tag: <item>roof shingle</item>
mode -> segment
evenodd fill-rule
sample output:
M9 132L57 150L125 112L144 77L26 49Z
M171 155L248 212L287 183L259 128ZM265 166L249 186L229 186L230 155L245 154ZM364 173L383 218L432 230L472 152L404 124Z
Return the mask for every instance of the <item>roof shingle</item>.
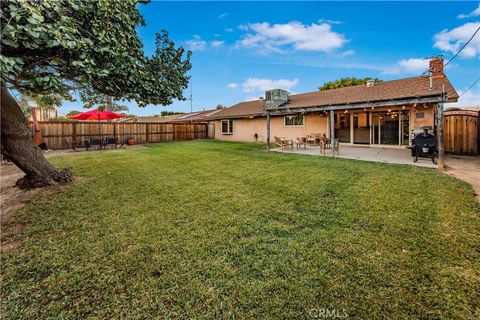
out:
M459 96L447 78L433 79L432 89L429 89L429 77L415 77L404 79L388 81L377 83L373 87L368 87L364 84L355 86L300 94L290 95L288 102L278 107L279 110L289 108L287 109L342 105L384 101L435 96L441 95L444 89L450 102L456 101ZM239 103L214 114L208 119L220 119L240 117L257 116L265 114L265 100L256 100Z

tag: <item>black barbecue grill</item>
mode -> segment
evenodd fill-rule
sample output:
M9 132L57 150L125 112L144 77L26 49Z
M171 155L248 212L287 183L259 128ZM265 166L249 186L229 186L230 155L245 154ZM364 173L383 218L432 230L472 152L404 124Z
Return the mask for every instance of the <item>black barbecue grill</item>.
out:
M424 129L422 133L415 134L413 139L412 156L415 157L414 162L417 162L419 157L431 158L432 162L436 164L436 145L437 141L436 137L432 134L428 132L428 129Z

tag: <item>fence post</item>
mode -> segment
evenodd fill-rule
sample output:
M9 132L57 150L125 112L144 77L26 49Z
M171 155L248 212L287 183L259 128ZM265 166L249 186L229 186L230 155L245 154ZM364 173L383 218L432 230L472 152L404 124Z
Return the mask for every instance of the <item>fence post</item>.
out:
M145 139L146 143L149 143L149 124L147 123L144 125L146 126L145 131L146 137Z
M72 145L75 141L76 143L76 128L77 124L76 122L72 122Z

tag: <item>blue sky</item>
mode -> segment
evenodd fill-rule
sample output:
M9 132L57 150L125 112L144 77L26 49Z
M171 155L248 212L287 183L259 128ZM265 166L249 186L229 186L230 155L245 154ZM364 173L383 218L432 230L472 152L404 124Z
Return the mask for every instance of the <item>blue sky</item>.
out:
M480 10L477 2L152 2L139 7L148 25L139 29L146 54L153 54L155 32L165 28L176 44L192 50L192 71L193 111L212 108L220 104L228 106L263 95L265 89L280 87L295 93L314 91L325 82L347 76L364 77L376 77L386 80L422 75L428 60L422 59L442 53L447 61L462 46L480 25ZM464 51L448 66L447 75L460 94L480 76L480 32ZM180 111L190 111L190 102L176 102L170 106L151 106L139 109L134 103L127 103L131 113L142 115L158 114L161 110ZM480 82L462 96L461 106L480 105ZM81 107L81 103L65 103L61 110L62 114Z

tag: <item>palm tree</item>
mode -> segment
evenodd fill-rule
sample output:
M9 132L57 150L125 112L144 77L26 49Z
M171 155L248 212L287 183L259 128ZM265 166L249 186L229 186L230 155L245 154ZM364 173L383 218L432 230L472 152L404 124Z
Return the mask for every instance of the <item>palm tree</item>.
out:
M62 105L63 100L61 96L56 94L52 94L50 95L35 95L37 96L29 95L23 95L20 99L20 104L25 115L26 116L30 116L31 112L30 102L33 102L39 112L40 117L40 121L48 120L48 118L50 111L56 111L58 107Z

